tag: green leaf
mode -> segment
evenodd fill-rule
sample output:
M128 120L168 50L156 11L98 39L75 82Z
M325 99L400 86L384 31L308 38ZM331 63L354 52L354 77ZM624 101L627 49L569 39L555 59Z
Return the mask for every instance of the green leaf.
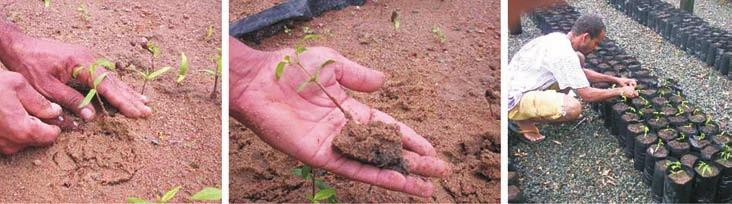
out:
M165 193L160 199L161 204L162 203L166 203L174 198L174 197L181 188L183 186L178 186L174 188Z
M309 83L311 82L312 78L311 79L304 81L297 87L296 92L298 92L298 93L302 91L308 84Z
M216 76L217 75L216 72L215 72L211 70L202 70L202 71L207 73L213 76Z
M316 40L320 38L320 36L316 34L308 34L304 36L303 39L304 40Z
M205 36L205 39L211 39L212 35L213 37L214 31L214 26L212 25L210 25L207 30L207 32Z
M400 22L398 13L395 11L393 11L392 14L391 18L391 22L392 22L395 28L395 29L399 29L400 25Z
M217 188L207 187L202 190L194 194L191 198L191 200L198 201L210 201L221 200L222 194L221 195L221 190Z
M304 47L296 47L296 54L298 55L306 51L308 49Z
M310 166L306 165L304 165L303 168L303 178L306 179L310 179L312 170Z
M181 53L181 62L179 66L178 74L178 78L176 80L177 83L181 83L185 78L189 67L189 63L187 57L184 53Z
M96 78L93 83L93 88L96 89L99 84L107 77L108 72L104 72L106 73L103 73Z
M313 200L320 201L327 199L335 195L336 194L336 190L332 188L327 188L329 189L324 189L317 192L314 197Z
M81 102L77 108L81 108L88 105L96 94L97 92L97 90L95 89L91 89L84 98Z
M276 80L279 80L281 77L283 73L286 62L285 61L281 61L277 64L276 68L275 73Z
M314 183L315 183L315 184L318 188L319 189L327 189L331 187L326 183L319 179L316 179Z
M147 50L154 56L152 57L157 57L160 53L160 48L153 43L152 40L148 40L147 45Z
M127 199L127 203L142 204L144 204L149 203L149 202L141 198L133 197L128 197Z
M51 0L44 0L44 5L46 8L50 6Z
M296 167L292 169L291 172L294 175L300 177L302 177L302 167Z
M115 70L116 68L115 64L110 61L106 59L99 59L94 63L100 66L104 67L111 70Z
M149 79L154 79L163 74L171 69L171 67L164 67L148 75Z
M81 67L74 68L73 72L72 73L72 78L76 79L80 73L83 69L85 67L79 66Z

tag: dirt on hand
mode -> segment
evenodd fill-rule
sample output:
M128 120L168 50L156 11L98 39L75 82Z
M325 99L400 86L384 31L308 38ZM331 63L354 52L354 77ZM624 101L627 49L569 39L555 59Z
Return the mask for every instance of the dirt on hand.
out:
M350 158L363 162L373 164L378 167L394 170L407 175L407 165L402 156L402 149L401 134L398 125L394 124L388 124L378 121L365 124L356 124L353 120L349 120L339 135L334 138L333 143L336 150Z

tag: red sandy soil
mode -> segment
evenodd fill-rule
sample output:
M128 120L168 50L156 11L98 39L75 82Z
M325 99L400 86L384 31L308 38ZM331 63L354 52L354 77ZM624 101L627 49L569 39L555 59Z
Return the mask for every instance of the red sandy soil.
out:
M337 189L337 196L340 202L500 202L500 163L499 104L497 100L487 101L484 95L487 86L495 95L500 95L500 43L499 2L474 0L456 1L427 0L423 1L394 0L390 1L369 1L363 6L328 12L308 22L296 24L292 35L280 34L264 40L258 45L247 43L255 48L269 51L292 46L303 36L303 26L308 27L321 35L321 39L309 44L334 48L348 58L368 67L382 71L387 75L387 82L381 90L370 94L351 92L352 96L367 104L391 115L408 125L432 142L441 158L454 165L452 175L442 179L432 179L436 189L432 198L420 198L352 181L326 172L320 176ZM301 164L288 156L271 148L243 126L232 119L230 142L230 202L308 202L304 195L310 191L310 184L290 174L290 169ZM281 1L230 0L231 21L256 13ZM402 26L396 31L389 20L393 11L399 11ZM443 45L431 31L436 24L447 36L447 40ZM488 104L493 107L493 118Z
M207 186L221 187L220 97L212 100L208 97L212 87L213 79L201 71L215 66L210 60L220 46L220 0L197 1L135 0L125 1L103 0L53 0L50 7L44 10L43 1L5 0L0 5L0 11L30 35L50 38L87 47L102 57L131 66L118 69L115 75L139 92L143 83L136 70L149 66L149 56L147 52L130 44L150 36L161 48L162 53L155 64L175 67L170 72L148 85L145 94L153 100L149 105L154 111L154 115L144 120L131 120L119 115L107 119L106 126L99 121L82 125L81 130L62 133L55 144L49 147L30 149L11 156L0 156L0 185L3 189L0 198L4 202L125 202L128 195L151 199L178 185L184 186L173 202L186 202L191 194ZM174 81L181 52L185 52L190 61L189 75L182 87L176 86ZM213 26L216 31L212 40L203 40L208 26ZM78 9L83 3L91 16L89 21L84 20Z

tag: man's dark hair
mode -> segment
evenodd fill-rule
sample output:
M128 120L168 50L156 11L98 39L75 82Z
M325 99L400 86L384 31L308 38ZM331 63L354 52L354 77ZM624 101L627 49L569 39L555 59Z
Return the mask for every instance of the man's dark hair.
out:
M594 14L582 15L578 20L577 20L573 26L571 31L576 35L580 35L585 33L589 33L589 34L593 39L598 37L601 33L605 31L605 25L601 17Z

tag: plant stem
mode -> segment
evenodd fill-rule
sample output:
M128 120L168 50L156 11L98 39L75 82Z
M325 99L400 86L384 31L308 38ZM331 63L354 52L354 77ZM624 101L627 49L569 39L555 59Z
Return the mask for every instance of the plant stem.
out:
M98 103L99 103L101 108L102 108L104 115L107 116L109 115L109 113L104 105L104 104L101 99L98 93L96 95L95 93Z
M347 120L352 120L352 117L341 105L331 94L327 92L324 86L318 81L314 81L323 93L329 97L329 98L345 116ZM313 77L310 72L305 69L303 65L299 63L299 58L298 56L297 63L298 67L308 76L308 79L313 78Z
M143 86L141 91L141 95L144 95L144 93L146 86L148 80L146 79L144 79Z
M314 199L315 198L316 190L315 177L315 173L317 169L316 168L312 168L311 177L312 191L312 195L310 196Z
M211 99L215 99L216 97L217 90L218 80L219 76L217 75L215 75L215 77L213 89L210 97Z

